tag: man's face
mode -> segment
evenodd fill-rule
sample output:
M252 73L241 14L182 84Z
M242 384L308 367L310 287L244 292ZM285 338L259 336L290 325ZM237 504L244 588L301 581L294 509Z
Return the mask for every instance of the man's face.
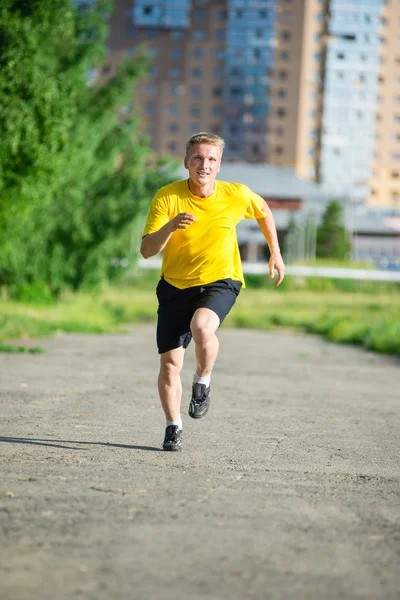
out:
M220 148L216 146L208 144L198 144L193 146L189 158L185 157L184 164L188 170L190 179L200 185L206 185L214 181L220 169L222 154Z

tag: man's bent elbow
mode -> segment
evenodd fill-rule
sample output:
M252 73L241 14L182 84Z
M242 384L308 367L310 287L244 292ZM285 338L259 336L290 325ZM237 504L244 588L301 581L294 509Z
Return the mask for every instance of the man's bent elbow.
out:
M150 258L151 254L149 252L148 248L146 248L146 244L142 243L144 242L142 241L140 249L140 254L141 254L143 258L147 259Z

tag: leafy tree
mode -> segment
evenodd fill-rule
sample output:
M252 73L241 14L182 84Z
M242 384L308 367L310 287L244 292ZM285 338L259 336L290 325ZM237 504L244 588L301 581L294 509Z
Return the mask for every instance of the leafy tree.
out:
M121 118L120 108L131 104L136 82L146 72L147 63L144 57L123 62L114 78L106 83L90 84L89 73L101 68L104 61L108 31L107 16L113 3L103 0L76 3L71 0L0 0L0 284L18 288L21 284L44 283L55 293L67 286L75 288L119 276L121 259L133 260L129 250L129 235L134 222L158 187L169 182L163 160L153 158L132 111Z
M317 230L317 257L326 258L347 259L350 253L351 245L349 236L343 224L343 215L342 206L339 201L333 200L327 206L323 216L322 221Z

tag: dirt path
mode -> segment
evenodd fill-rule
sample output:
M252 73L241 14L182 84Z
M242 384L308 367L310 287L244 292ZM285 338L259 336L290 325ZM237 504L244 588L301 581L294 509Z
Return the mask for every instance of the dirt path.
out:
M158 359L155 353L153 327L142 327L127 335L99 336L64 335L44 343L45 355L1 355L0 518L1 533L0 592L1 600L58 600L81 598L85 600L232 599L332 600L343 599L399 600L400 594L400 454L400 360L368 353L360 349L329 344L314 336L223 329L220 333L221 353L213 379L212 407L206 419L194 422L187 415L188 396L193 368L193 348L189 349L184 374L184 450L180 453L160 452L164 425L156 391Z

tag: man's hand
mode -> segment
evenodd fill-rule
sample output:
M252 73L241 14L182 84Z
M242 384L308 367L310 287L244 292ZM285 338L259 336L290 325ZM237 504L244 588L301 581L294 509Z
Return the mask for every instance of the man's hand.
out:
M171 227L172 232L176 231L178 229L185 229L192 224L195 219L195 215L185 212L181 213L180 213L173 218L169 223Z
M275 283L275 287L279 286L284 279L285 267L282 257L279 251L270 252L271 254L269 261L269 271L271 279L273 279L275 275L275 269L278 273L278 278Z

